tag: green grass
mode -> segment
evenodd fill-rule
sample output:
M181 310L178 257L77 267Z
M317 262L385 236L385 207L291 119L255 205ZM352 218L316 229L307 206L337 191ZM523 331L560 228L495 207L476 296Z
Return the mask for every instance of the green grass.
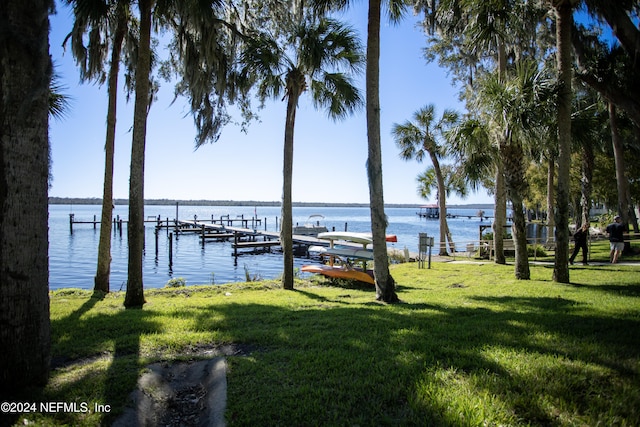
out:
M432 263L432 269L418 269L416 264L393 265L392 269L402 303L393 305L377 303L371 288L339 286L324 281L298 281L295 291L282 291L272 281L209 287L190 287L146 291L148 303L142 310L124 310L122 293L113 293L98 299L83 291L54 291L51 300L53 361L62 366L54 370L41 400L108 404L114 409L108 414L31 414L20 417L40 425L94 425L111 422L127 402L127 397L147 364L157 360L181 359L198 345L235 344L246 353L228 357L228 384L227 421L229 425L437 425L449 426L536 425L640 425L640 268L620 266L573 267L569 286L552 282L552 266L531 266L532 281L514 280L513 265L500 266L487 262L478 264Z

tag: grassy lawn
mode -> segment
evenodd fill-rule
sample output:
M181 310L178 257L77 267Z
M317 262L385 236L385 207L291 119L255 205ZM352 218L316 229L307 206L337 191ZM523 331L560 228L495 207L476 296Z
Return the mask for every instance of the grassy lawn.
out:
M389 306L375 302L372 288L342 286L321 280L299 281L295 291L281 291L274 282L153 290L146 291L148 303L142 310L124 310L122 293L113 293L98 299L87 292L66 290L52 293L51 304L54 366L45 394L31 399L111 405L111 413L28 414L20 417L38 425L94 425L111 422L122 409L141 372L149 362L187 358L198 348L216 345L233 345L240 353L228 357L228 385L227 420L229 425L430 425L458 426L507 425L640 425L640 266L572 267L570 286L553 283L551 266L533 265L531 281L515 281L512 265L503 266L487 263L433 263L431 269L418 269L416 263L391 266L402 303Z

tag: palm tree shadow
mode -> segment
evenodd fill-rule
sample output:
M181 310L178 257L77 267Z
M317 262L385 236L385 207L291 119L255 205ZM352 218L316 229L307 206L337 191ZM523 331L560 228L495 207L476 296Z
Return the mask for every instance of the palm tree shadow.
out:
M52 369L74 365L79 366L96 362L110 358L110 365L96 377L92 375L82 375L56 392L57 396L65 397L65 393L84 383L81 387L92 387L97 388L93 394L96 404L107 405L111 408L122 408L127 404L129 396L136 386L140 372L144 367L141 357L141 340L144 335L158 333L161 329L160 324L153 320L153 313L140 309L117 309L114 314L102 312L94 316L85 316L105 295L94 295L67 317L52 321L52 330L63 330L67 333L63 336L54 335L52 344L55 352L57 341L77 343L77 352L70 357L52 356ZM102 423L111 423L119 414L114 411L104 411ZM61 349L62 354L69 350ZM97 352L91 354L92 348Z

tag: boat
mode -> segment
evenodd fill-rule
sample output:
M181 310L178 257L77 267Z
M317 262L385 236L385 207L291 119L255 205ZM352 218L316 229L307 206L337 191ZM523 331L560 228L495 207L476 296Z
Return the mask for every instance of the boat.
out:
M331 232L325 232L317 234L317 238L325 240L328 240L332 243L338 241L342 241L362 244L365 248L368 245L373 243L373 238L371 233L353 232L345 232L333 231ZM397 242L397 236L392 234L385 235L385 240L388 242Z
M297 225L293 227L292 233L295 235L312 236L316 236L320 233L329 231L325 225L321 225L320 221L324 220L324 216L320 214L314 214L310 215L306 223L301 226Z
M323 232L318 234L316 238L324 240L329 240L331 244L337 241L342 241L355 243L359 243L365 246L374 242L370 233L352 232L348 232L332 231L330 232Z
M305 265L301 267L301 271L310 273L319 274L327 277L361 282L374 285L375 282L372 274L346 265L337 266L327 265Z
M366 269L366 262L373 259L373 250L366 247L374 242L371 233L345 232L333 232L324 232L317 235L317 239L329 240L330 247L320 246L310 246L309 251L318 253L322 256L329 256L329 265L303 265L300 271L323 275L327 277L363 282L369 284L375 283L372 271ZM351 264L350 260L357 260L362 262L362 268L354 268ZM397 236L393 235L386 235L386 241L393 242L397 242ZM336 259L341 261L341 265L333 265ZM359 248L357 244L363 245Z
M336 256L346 258L358 259L363 260L373 260L373 252L371 249L351 247L349 246L340 246L340 245L328 248L324 246L318 246L314 245L309 247L308 251L312 253L316 253L322 256Z

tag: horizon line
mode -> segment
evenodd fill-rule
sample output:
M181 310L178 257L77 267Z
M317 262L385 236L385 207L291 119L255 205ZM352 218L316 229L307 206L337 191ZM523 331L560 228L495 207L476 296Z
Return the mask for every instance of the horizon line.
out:
M234 200L189 199L173 199L163 198L161 199L145 199L145 205L172 205L179 204L193 206L281 206L281 201ZM48 204L102 204L102 197L68 197L50 196L48 199ZM364 202L308 202L298 201L292 203L293 206L300 207L328 206L339 207L369 207L371 204ZM388 207L419 207L424 205L428 202L422 203L384 203ZM493 203L469 203L467 204L457 204L447 205L447 207L472 206L492 207ZM128 199L124 198L114 198L114 205L128 205Z

